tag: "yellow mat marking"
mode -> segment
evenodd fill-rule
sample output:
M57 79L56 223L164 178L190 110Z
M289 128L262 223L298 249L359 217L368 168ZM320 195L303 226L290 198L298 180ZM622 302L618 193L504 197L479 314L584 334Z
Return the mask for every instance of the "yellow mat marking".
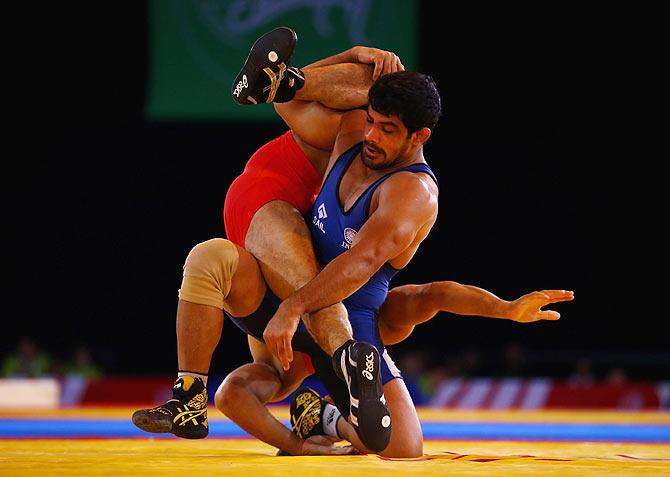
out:
M430 441L425 444L425 458L385 460L377 456L300 457L274 457L275 449L251 439L241 440L207 439L200 441L150 439L82 440L0 440L0 475L23 476L107 476L162 475L166 476L207 475L302 477L325 476L369 477L375 475L393 476L414 475L469 476L575 476L596 475L621 476L670 476L670 445L558 443L480 442L457 441Z
M275 457L275 449L253 439L208 439L193 441L172 438L147 439L0 439L0 476L170 476L201 475L302 477L440 476L491 476L495 477L546 476L670 476L670 444L504 441L463 441L435 440L425 441L424 457L417 459L385 459L375 455L326 457ZM653 412L537 411L530 412L470 411L452 411L420 409L419 414L422 420L522 422L585 422L616 423L670 423L670 413ZM129 419L134 409L124 408L84 408L49 411L1 411L0 418L25 418ZM279 406L271 409L281 419L288 419L288 408ZM210 419L225 419L216 409L210 409Z

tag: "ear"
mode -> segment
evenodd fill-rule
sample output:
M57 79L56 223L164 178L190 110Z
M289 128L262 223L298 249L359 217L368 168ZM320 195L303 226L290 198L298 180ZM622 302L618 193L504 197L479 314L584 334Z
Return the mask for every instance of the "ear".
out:
M428 127L424 127L414 132L412 140L414 146L422 145L428 140L432 133L431 129L427 128Z

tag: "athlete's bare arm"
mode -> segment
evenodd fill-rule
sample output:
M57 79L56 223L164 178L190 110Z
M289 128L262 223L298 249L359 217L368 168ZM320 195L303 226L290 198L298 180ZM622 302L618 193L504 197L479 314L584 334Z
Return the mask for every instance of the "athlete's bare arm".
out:
M283 302L266 328L264 337L269 350L278 357L286 370L293 357L290 342L302 314L317 310L347 298L363 285L380 269L383 264L400 256L415 245L420 233L433 223L437 208L437 199L425 186L424 182L414 174L401 172L386 180L377 190L379 197L377 207L356 236L351 249L332 260L315 278Z
M305 82L303 88L297 91L295 98L291 101L283 103L273 103L276 111L299 138L308 144L319 149L329 151L333 149L342 117L346 111L366 106L368 99L367 95L372 82L382 75L405 70L399 58L394 53L380 49L358 46L344 52L314 63L304 68Z
M372 77L373 81L385 74L404 70L404 66L398 56L392 52L364 46L355 46L345 51L337 54L317 61L306 66L302 70L342 63L351 63L374 64L374 71Z
M543 320L559 320L561 315L557 311L541 309L549 304L574 300L574 292L567 290L544 290L531 292L511 301L503 300L487 290L471 285L465 285L452 281L443 281L417 285L405 285L391 289L380 311L378 321L381 338L385 345L397 344L407 338L412 332L415 326L431 319L440 311L456 314L505 319L521 323L527 323Z
M356 453L352 446L334 446L332 440L325 436L313 436L305 440L293 433L272 414L264 404L268 402L278 401L295 390L300 383L310 374L300 359L287 372L281 369L277 360L270 355L263 343L250 336L249 345L254 361L238 368L229 374L222 383L216 393L215 398L216 407L247 432L264 442L280 449L292 455L342 455Z

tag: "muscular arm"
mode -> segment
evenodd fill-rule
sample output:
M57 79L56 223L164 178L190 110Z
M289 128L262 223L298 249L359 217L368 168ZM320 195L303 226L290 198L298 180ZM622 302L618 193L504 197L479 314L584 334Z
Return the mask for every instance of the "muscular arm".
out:
M531 292L511 301L503 300L487 290L471 285L465 285L452 281L442 281L419 285L406 285L392 288L380 310L378 322L380 334L383 342L388 345L399 343L411 334L415 326L430 320L440 311L456 314L506 319L522 323L527 323L542 320L557 320L561 317L557 311L541 309L545 306L554 303L574 300L574 292L567 290L544 290Z
M248 433L262 441L293 455L339 455L354 453L353 447L335 447L330 440L324 436L313 436L306 440L300 438L280 422L265 406L266 402L278 400L295 389L308 374L298 366L294 366L287 372L279 371L262 343L250 337L249 342L250 349L254 357L254 362L241 366L229 374L216 392L215 400L217 408Z
M347 298L367 282L373 274L379 270L383 264L404 252L414 241L419 231L434 218L437 207L437 199L427 188L424 183L411 174L400 173L389 179L380 187L379 205L358 233L351 249L333 260L310 282L284 301L286 308L299 316L303 313L314 311Z
M367 93L371 83L370 79L371 67L367 65L349 63L319 68L306 73L305 90L310 84L308 93L311 100L294 100L284 103L275 103L275 109L290 129L303 141L313 147L326 151L331 151L334 147L343 118L352 109L367 104Z
M363 46L354 46L348 50L310 64L304 67L303 71L312 68L327 66L336 64L347 63L375 64L372 76L372 80L376 80L380 75L396 71L400 71L404 70L404 66L398 56L391 52Z
M274 103L275 110L298 137L311 146L324 150L332 150L343 114L347 111L365 106L368 100L367 95L372 82L381 75L404 70L404 67L397 56L391 52L378 49L358 46L344 52L316 62L304 68L305 82L303 87L297 92L294 100L284 103Z
M311 281L283 301L266 327L263 336L269 351L280 360L283 369L288 370L293 357L291 339L303 314L321 309L341 301L352 294L368 281L384 263L397 257L408 250L421 230L433 223L437 208L437 198L420 179L410 173L401 172L386 180L378 189L378 205L354 239L351 249L335 258Z

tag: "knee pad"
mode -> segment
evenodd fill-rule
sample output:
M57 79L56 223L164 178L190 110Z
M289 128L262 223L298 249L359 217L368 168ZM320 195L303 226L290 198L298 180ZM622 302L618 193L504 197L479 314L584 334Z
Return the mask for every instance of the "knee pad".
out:
M198 244L191 250L186 259L183 269L183 278L179 294L179 299L198 304L213 306L224 310L224 301L230 290L232 277L237 269L239 261L239 254L235 245L226 239L216 238Z

